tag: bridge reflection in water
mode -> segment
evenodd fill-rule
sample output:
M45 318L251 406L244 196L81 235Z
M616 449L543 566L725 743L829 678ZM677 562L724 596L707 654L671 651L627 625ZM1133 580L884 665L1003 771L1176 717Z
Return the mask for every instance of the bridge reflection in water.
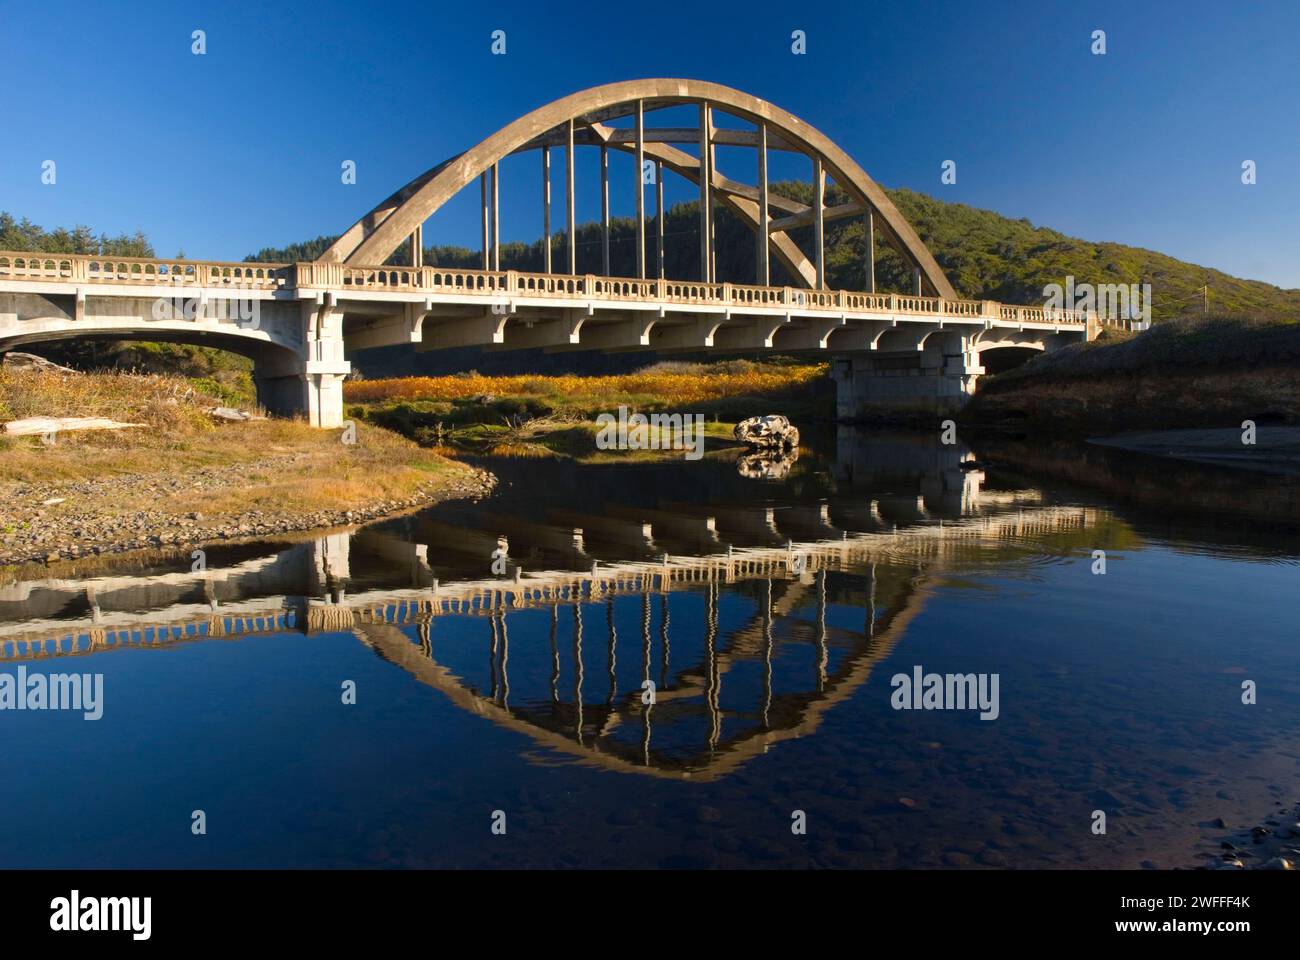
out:
M997 553L1042 552L1039 538L1092 527L1105 519L1094 508L1046 506L1037 490L983 490L984 473L952 451L890 443L886 459L861 441L842 453L834 476L840 493L815 501L719 505L660 501L654 506L605 502L588 513L542 506L540 521L506 513L479 515L476 527L430 514L290 545L225 548L231 555L207 571L23 582L0 587L0 660L53 661L117 650L155 649L203 640L345 632L457 705L575 761L616 771L699 781L720 778L777 743L814 733L826 713L860 687L924 605L932 576ZM484 576L499 545L528 560L527 570L512 560L505 576ZM878 481L881 462L913 481L861 491L862 476Z

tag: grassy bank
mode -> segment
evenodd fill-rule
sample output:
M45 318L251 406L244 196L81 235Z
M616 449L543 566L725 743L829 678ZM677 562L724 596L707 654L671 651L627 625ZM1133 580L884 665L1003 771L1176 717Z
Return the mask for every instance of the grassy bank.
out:
M471 471L388 431L360 423L354 445L341 442L342 431L321 431L292 420L216 421L206 412L219 403L184 378L133 374L65 374L0 368L0 422L32 416L96 416L144 426L121 431L60 432L49 445L39 437L0 437L0 564L129 548L172 541L189 543L321 526L379 514L458 493L481 479Z
M1251 321L1234 318L1195 317L1162 323L1138 335L1111 335L1088 344L1078 344L1036 358L1019 368L984 379L963 418L977 424L1013 424L1080 435L1094 435L1124 431L1237 426L1246 418L1261 423L1300 423L1300 320Z
M729 439L733 423L751 416L777 412L799 419L821 419L833 414L833 390L823 365L759 364L744 361L728 361L711 364L660 363L631 374L603 376L484 376L473 372L459 375L350 382L344 388L349 417L394 430L424 445L522 452L532 446L575 455L595 452L596 420L603 413L617 415L620 406L639 413L702 414L708 422L708 436L719 441Z

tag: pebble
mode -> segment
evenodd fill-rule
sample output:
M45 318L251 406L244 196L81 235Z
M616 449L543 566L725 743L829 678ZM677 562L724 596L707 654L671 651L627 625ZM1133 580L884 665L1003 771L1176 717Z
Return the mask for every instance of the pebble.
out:
M1210 869L1249 869L1294 870L1300 859L1300 848L1290 841L1300 830L1300 822L1295 822L1295 817L1300 814L1300 803L1296 803L1294 812L1279 813L1266 817L1261 824L1234 834L1228 839L1219 839L1218 846L1222 852L1206 863ZM1211 828L1224 828L1224 819L1218 818L1208 823ZM1293 823L1294 827L1282 826L1283 819Z

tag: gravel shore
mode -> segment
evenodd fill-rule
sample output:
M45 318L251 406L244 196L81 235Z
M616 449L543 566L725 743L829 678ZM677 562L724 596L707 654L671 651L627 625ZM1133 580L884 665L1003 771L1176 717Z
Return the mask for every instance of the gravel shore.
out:
M1198 854L1203 869L1231 870L1254 869L1279 870L1294 870L1300 868L1300 801L1288 808L1279 803L1276 811L1252 828L1229 833L1219 840L1216 849L1203 851ZM1209 825L1213 830L1227 830L1225 822L1221 818Z
M0 568L37 563L48 564L134 550L192 546L359 523L453 499L478 499L491 492L497 480L490 472L464 466L455 477L438 476L408 498L379 499L350 510L298 512L267 510L214 514L203 512L204 495L251 486L248 464L200 469L185 477L118 475L77 482L18 484L10 486L6 503L0 509ZM189 500L193 508L184 512L149 510L115 513L101 508L128 491L137 498L143 491L160 501ZM256 464L259 472L288 468L296 456L268 457Z

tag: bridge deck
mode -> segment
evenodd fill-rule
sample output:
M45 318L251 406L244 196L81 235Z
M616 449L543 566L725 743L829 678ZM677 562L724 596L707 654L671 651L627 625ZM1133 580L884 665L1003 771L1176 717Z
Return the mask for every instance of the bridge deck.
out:
M0 284L49 285L70 291L80 285L99 287L151 287L169 295L176 289L295 299L325 291L369 297L391 295L410 300L422 295L497 300L516 298L651 305L668 304L749 310L906 315L992 325L1046 324L1055 327L1084 327L1095 313L1003 304L988 300L947 299L943 297L676 280L437 267L357 266L338 263L242 263L0 251Z

